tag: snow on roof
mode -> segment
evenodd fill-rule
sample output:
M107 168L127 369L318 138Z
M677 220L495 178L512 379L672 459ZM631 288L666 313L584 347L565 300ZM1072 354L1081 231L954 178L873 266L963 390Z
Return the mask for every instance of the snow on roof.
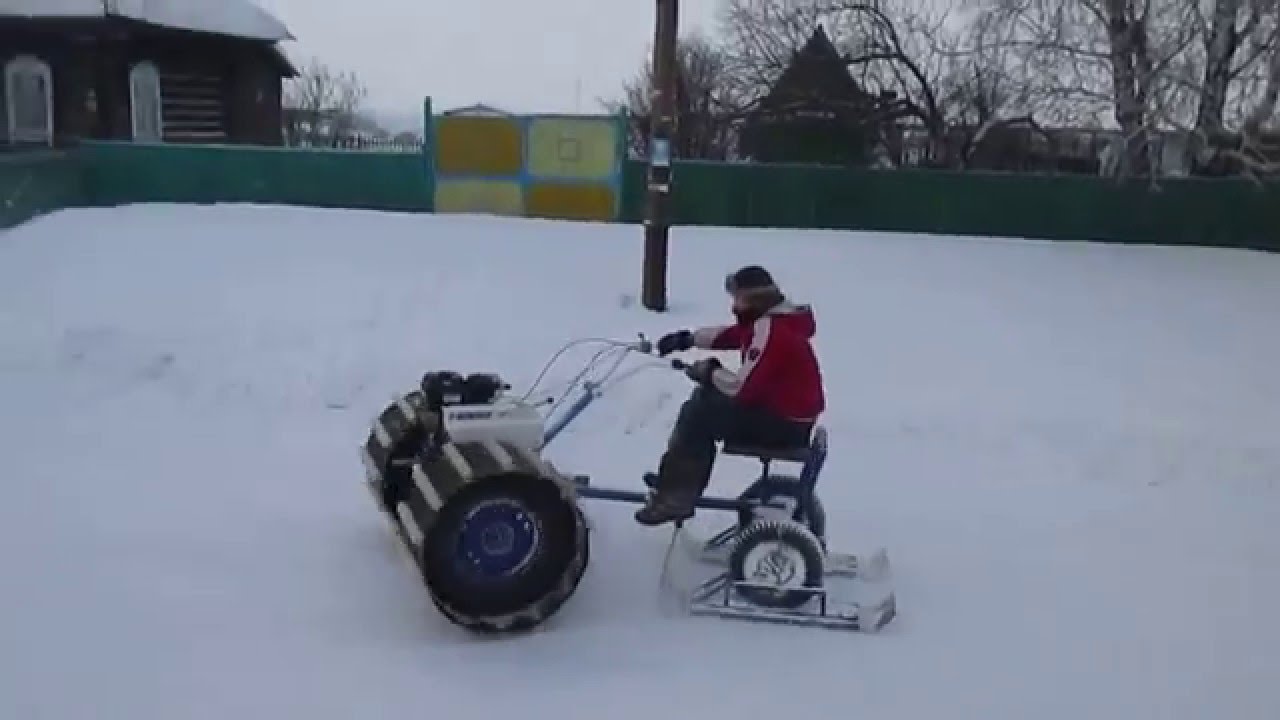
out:
M107 4L116 6L113 13L151 24L168 27L273 41L293 39L287 28L276 18L262 9L251 0L115 0Z
M276 42L293 38L286 26L251 0L4 0L0 0L0 16L41 18L78 17L122 17L158 26L235 36Z
M0 16L33 17L88 17L101 16L105 14L102 0L0 0Z
M292 38L280 42L275 47L276 51L282 59L294 68L301 68L305 63L300 62L298 51Z

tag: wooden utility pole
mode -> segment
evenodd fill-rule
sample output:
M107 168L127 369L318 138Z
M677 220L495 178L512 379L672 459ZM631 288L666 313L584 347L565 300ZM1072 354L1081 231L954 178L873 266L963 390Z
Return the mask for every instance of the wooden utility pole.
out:
M645 307L659 313L667 309L667 276L672 176L671 148L676 122L676 49L678 33L678 0L656 0L656 18L653 57L653 83L651 104L649 155L643 267L642 301Z

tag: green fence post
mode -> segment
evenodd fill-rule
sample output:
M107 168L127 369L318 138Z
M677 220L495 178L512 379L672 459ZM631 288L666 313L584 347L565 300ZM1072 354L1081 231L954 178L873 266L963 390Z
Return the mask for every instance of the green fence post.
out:
M432 102L431 97L427 96L423 102L423 169L426 175L426 180L425 184L428 196L425 205L428 212L434 212L435 208L434 200L436 187L434 156L434 139L433 132L434 128Z

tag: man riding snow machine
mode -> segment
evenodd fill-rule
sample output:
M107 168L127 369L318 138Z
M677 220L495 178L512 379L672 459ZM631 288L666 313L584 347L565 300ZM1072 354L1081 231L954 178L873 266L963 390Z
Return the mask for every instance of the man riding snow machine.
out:
M812 320L805 307L786 304L763 269L751 267L729 276L725 287L734 298L738 323L730 327L671 333L657 343L660 356L697 347L742 350L743 367L735 374L712 360L668 362L699 384L683 407L657 473L645 474L648 493L596 487L584 476L562 474L540 452L613 383L613 376L630 353L651 353L653 344L589 340L606 346L573 381L580 393L564 412L543 417L528 397L510 398L501 379L491 374L426 373L419 389L397 400L379 416L362 450L368 487L441 612L454 623L482 633L509 632L534 627L556 613L577 588L588 562L588 525L577 503L580 497L639 503L636 519L643 525L675 524L664 567L695 508L732 512L736 521L695 550L696 564L719 570L687 594L692 614L875 632L897 615L885 550L863 556L829 553L826 546L825 512L814 490L828 450L827 430L813 422L822 405L820 383L815 398L796 398L796 383L819 382L808 346ZM718 440L723 454L757 458L762 473L737 498L703 497ZM752 400L780 390L791 395L781 406L812 414L774 413ZM599 378L587 380L586 375L611 353L615 360ZM797 475L772 473L773 463L798 463Z

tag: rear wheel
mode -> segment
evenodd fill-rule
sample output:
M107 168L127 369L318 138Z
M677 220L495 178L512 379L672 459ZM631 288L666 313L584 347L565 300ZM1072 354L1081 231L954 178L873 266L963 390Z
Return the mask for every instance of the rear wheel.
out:
M815 595L802 588L821 588L823 578L823 551L819 539L803 525L792 521L773 519L762 519L751 522L737 535L728 562L731 582L748 582L770 587L739 587L737 591L742 597L761 607L776 609L794 609L804 604Z

